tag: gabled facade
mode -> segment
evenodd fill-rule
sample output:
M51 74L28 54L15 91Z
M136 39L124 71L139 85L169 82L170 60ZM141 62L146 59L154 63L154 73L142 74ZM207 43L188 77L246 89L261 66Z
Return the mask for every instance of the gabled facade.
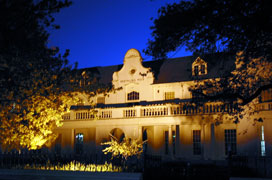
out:
M229 104L223 104L219 102L209 102L196 106L191 105L192 95L189 89L195 82L195 78L199 80L224 76L224 71L231 71L233 68L234 59L218 59L215 61L209 61L200 57L195 58L191 57L186 57L161 61L155 61L143 62L140 53L135 49L129 49L125 55L123 65L92 68L101 83L111 83L117 90L106 95L99 94L91 100L96 103L97 116L96 120L90 113L90 102L82 95L84 105L71 107L71 112L63 117L64 121L63 126L55 130L59 136L56 142L56 146L61 153L101 153L102 148L100 144L109 140L109 132L121 141L124 137L134 139L147 140L147 144L144 151L149 154L159 155L165 158L175 159L175 158L192 160L196 159L215 160L221 160L226 158L230 153L234 155L242 155L259 156L272 155L272 126L270 125L272 120L272 103L271 91L267 91L264 98L267 98L259 104L260 110L258 114L250 119L236 124L228 118L228 113L233 111L233 105ZM262 123L255 120L262 117ZM90 69L83 69L83 74Z

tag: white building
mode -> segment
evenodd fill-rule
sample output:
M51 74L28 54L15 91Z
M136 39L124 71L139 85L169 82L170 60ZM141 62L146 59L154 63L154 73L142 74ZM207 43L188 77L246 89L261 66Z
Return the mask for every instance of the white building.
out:
M70 152L79 153L97 153L101 152L101 142L109 140L109 132L121 140L124 137L135 139L148 140L146 150L148 154L160 155L166 158L199 159L205 159L218 160L225 159L230 152L237 155L263 156L267 155L272 156L272 127L270 124L272 120L272 95L271 90L264 92L262 101L259 105L260 111L256 116L236 124L232 120L228 119L228 112L233 110L232 105L218 102L211 103L207 102L200 106L192 106L192 95L188 88L194 84L196 79L204 79L222 77L226 71L231 71L234 67L234 59L212 59L185 57L173 59L143 62L140 53L135 49L131 49L125 54L123 66L118 66L98 67L82 70L83 75L88 71L92 71L100 83L111 83L117 90L106 95L100 94L92 99L97 105L97 118L93 118L90 112L90 107L91 103L82 95L84 104L71 107L71 113L64 115L64 123L62 127L55 129L59 136L56 143L61 145L61 149L62 153ZM261 117L263 122L255 121Z

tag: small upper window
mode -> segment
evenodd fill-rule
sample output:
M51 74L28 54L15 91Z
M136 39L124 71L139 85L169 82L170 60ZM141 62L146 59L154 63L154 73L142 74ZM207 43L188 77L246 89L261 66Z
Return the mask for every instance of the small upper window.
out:
M139 93L134 91L131 92L127 94L127 99L128 101L135 100L139 100Z
M205 69L206 69L204 64L202 64L201 67L201 74L205 74Z
M263 90L261 93L261 97L260 98L261 102L265 102L270 101L272 100L272 89L266 89L268 90Z
M192 75L195 76L203 75L207 74L207 63L199 57L193 62L192 67Z
M81 75L82 76L79 82L79 86L81 87L85 87L84 86L88 85L88 74L87 76L86 71L83 71Z
M199 71L198 66L194 66L194 75L198 75L199 73Z
M105 104L105 97L98 97L97 100L97 104Z
M175 92L165 92L165 100L168 100L175 99Z

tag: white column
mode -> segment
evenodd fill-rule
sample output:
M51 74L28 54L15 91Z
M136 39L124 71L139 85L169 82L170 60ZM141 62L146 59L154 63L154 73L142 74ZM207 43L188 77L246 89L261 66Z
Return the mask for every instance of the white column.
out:
M206 159L205 153L206 147L205 148L206 143L206 139L205 128L205 124L202 124L201 127L201 153L203 158Z
M168 116L172 115L171 114L171 106L169 105L167 106L168 112ZM172 133L172 132L171 131L171 133Z
M211 125L211 142L210 151L209 149L210 153L211 159L214 159L216 155L215 152L216 145L215 132L215 128L213 122Z
M173 141L172 134L172 127L170 124L168 128L169 143L169 155L172 156L173 154L173 147L172 144L173 146L172 141Z
M71 147L74 148L75 132L75 130L73 129L71 129Z
M135 107L136 113L136 117L140 117L141 115L141 108L139 107Z
M179 156L180 148L181 148L180 145L180 125L176 125L176 156Z
M142 130L142 126L139 126L138 129L138 138L141 142L142 140L142 134L143 134Z

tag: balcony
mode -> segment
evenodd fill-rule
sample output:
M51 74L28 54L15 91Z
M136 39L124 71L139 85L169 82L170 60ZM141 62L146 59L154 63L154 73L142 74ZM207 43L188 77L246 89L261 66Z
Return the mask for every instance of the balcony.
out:
M63 116L63 120L102 120L113 119L134 118L141 117L139 118L151 117L174 116L179 116L202 115L208 114L225 113L230 113L235 111L236 105L230 104L215 103L211 104L205 104L200 106L194 105L188 103L184 103L174 104L169 103L165 104L152 104L144 106L138 105L130 107L119 107L105 108L85 109L81 109L75 110L70 113ZM272 108L272 102L268 107Z

